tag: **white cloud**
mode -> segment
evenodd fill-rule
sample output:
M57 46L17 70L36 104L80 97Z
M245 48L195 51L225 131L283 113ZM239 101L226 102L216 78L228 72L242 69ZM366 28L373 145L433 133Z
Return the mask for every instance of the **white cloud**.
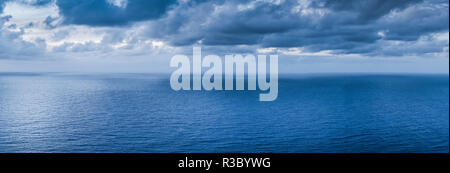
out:
M115 6L122 8L126 8L128 1L129 0L107 0L107 2Z

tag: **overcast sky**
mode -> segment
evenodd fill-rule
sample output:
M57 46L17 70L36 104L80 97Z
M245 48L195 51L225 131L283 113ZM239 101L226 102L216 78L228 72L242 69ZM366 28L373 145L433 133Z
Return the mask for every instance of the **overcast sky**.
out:
M378 72L449 73L449 0L443 0L271 0L163 0L159 1L139 0L0 0L0 71L52 71L75 72L172 72L168 62L173 55L181 53L191 55L193 46L202 46L204 55L211 54L275 54L279 55L279 68L281 73Z

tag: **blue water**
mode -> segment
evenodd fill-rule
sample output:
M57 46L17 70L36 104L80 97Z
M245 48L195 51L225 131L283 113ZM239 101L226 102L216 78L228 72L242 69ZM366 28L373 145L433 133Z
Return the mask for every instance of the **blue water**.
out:
M168 75L132 74L91 74L23 73L0 73L0 152L449 152L449 75L280 75L278 100L271 102L258 102L259 91L174 91L170 88Z

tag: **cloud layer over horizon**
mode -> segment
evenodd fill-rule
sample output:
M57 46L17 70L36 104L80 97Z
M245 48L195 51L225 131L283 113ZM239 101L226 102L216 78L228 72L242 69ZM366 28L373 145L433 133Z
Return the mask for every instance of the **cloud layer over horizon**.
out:
M68 58L77 56L92 57L128 57L149 55L166 57L181 52L187 52L194 46L201 46L210 52L219 54L226 53L275 53L288 57L362 57L366 58L407 57L431 57L448 58L449 36L449 2L445 0L398 0L394 1L374 0L222 0L178 0L158 1L136 0L0 0L0 59L19 59L26 60L44 58L64 57Z

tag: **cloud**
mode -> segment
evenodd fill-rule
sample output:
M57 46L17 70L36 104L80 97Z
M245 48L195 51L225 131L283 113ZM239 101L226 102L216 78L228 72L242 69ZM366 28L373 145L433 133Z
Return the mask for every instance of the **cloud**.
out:
M73 24L95 26L117 26L129 24L131 22L141 21L159 18L171 7L169 6L176 4L176 0L166 0L162 1L150 0L133 0L121 1L91 0L58 0L55 4L59 7L60 13L64 18L64 24Z
M3 13L3 10L7 1L10 1L8 0L0 0L0 14Z
M39 40L52 48L42 49L58 52L108 52L132 50L146 52L154 47L153 41L164 47L175 47L184 50L195 45L201 45L210 51L222 52L231 51L251 53L260 50L276 50L281 53L304 55L331 55L355 54L363 56L401 56L414 55L418 56L436 54L443 55L448 54L448 39L442 40L442 35L448 34L449 28L448 0L400 0L394 1L372 0L304 0L300 1L288 0L170 0L163 1L133 0L24 0L21 3L36 7L53 5L57 10L56 15L48 15L26 26L10 23L1 31L5 35L16 35L15 41L20 43L20 39L33 38L23 43L38 44ZM16 28L25 31L18 35L6 27ZM4 6L8 0L0 0L0 5ZM10 40L1 37L4 45Z
M416 0L408 1L404 0L396 1L363 0L337 1L294 1L272 0L261 0L259 1L207 1L193 5L189 3L181 3L163 17L148 24L146 33L149 37L162 39L175 46L188 46L194 44L213 46L255 45L263 48L272 47L286 48L293 47L301 47L305 50L310 52L329 50L339 54L352 53L376 56L387 41L416 41L422 37L433 33L448 32L448 1L422 1ZM400 52L394 55L412 54L410 52ZM436 46L449 46L441 44Z
M0 59L27 59L42 55L45 51L46 45L45 41L41 39L36 40L33 44L32 42L24 41L21 37L24 33L23 29L19 29L18 31L10 31L11 25L5 25L10 20L11 16L0 17Z
M48 5L48 4L53 2L55 0L14 0L16 1L12 0L0 0L0 14L1 14L4 7L7 2L16 2L29 5L36 6L43 6Z
M324 4L325 7L330 8L337 11L346 11L356 13L358 17L361 21L365 21L374 20L379 18L395 10L401 10L409 6L409 5L417 3L423 0L396 0L392 1L378 0L327 0Z
M432 3L430 0L419 5L409 7L404 10L394 12L386 16L381 19L376 23L380 28L380 30L386 31L386 40L396 40L413 41L426 34L431 34L429 33L448 31L449 27L449 13L448 2Z

